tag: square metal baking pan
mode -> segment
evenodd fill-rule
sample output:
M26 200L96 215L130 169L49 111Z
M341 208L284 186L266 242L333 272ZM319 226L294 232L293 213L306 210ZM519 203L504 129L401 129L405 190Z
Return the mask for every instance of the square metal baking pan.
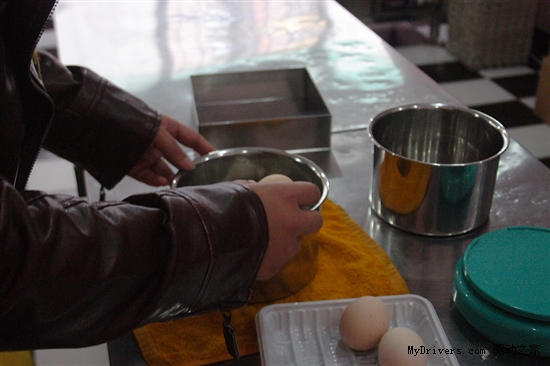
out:
M331 115L310 76L305 68L289 69L198 75L191 76L195 103L195 110L200 133L219 149L235 147L268 147L297 152L330 151Z

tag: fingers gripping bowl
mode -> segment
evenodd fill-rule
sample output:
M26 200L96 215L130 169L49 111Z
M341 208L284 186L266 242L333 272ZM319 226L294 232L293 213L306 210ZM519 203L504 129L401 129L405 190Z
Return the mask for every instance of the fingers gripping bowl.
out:
M253 148L233 148L214 151L193 161L196 166L193 170L179 172L172 181L172 188L212 184L226 181L245 180L259 181L264 177L274 174L282 174L294 181L304 181L313 183L318 187L321 193L320 199L312 206L303 208L310 210L319 210L321 205L328 196L329 188L329 181L322 169L310 160L278 149L251 147ZM270 280L257 283L250 302L255 303L272 301L292 295L301 289L313 279L317 271L317 260L318 248L313 245L306 246L302 245L300 252L286 264L280 272Z

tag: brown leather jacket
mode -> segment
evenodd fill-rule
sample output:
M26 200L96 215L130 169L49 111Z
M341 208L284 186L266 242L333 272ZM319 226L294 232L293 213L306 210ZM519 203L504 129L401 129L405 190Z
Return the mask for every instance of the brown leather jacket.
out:
M66 68L47 55L41 56L40 73L31 61L36 43L55 1L0 0L0 169L0 350L60 347L79 347L106 342L146 323L241 307L247 303L268 241L267 220L260 199L246 187L233 183L158 192L130 197L123 202L90 203L80 198L24 190L25 185L39 150L43 146L85 168L107 187L111 187L124 176L150 144L158 128L159 116L157 112L87 69L74 67Z

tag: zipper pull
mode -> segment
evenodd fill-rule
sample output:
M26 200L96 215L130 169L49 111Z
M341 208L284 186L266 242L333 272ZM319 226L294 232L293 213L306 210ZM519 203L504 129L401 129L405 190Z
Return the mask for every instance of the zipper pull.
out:
M240 356L239 351L237 345L235 330L231 323L231 311L227 312L221 312L224 318L223 327L223 331L226 347L230 355L238 361L240 361Z

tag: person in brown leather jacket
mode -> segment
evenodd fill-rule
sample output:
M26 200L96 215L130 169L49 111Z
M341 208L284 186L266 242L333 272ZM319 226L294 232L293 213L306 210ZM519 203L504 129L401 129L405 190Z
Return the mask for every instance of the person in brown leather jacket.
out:
M80 198L25 190L26 182L40 149L46 148L84 168L109 189L127 174L147 183L159 186L166 184L173 174L166 161L181 169L191 169L192 165L178 146L176 140L203 154L214 148L200 135L159 112L85 68L64 66L48 54L35 54L35 48L45 23L55 5L55 0L0 0L0 350L79 347L106 342L147 323L195 315L209 311L233 309L247 305L255 281L271 278L299 249L298 235L318 230L321 225L320 213L301 210L299 206L313 204L320 195L315 185L303 182L273 184L228 182L209 186L168 190L129 197L122 202L89 202Z

